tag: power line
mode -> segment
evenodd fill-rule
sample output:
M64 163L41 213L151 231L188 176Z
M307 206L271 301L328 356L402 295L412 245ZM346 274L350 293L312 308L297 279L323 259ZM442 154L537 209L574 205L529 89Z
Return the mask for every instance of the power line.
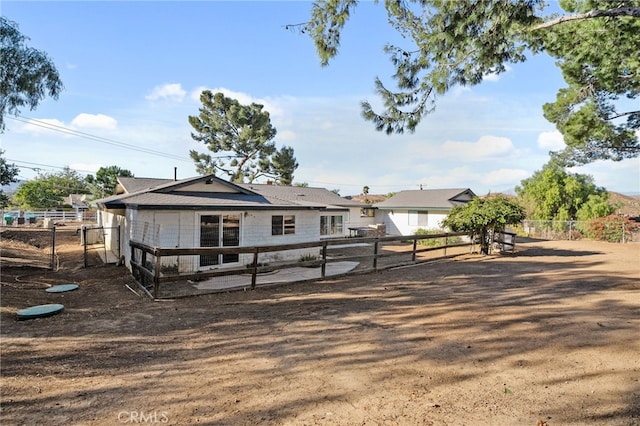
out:
M28 124L54 131L99 142L118 147L145 153L181 161L192 162L190 158L165 153L160 151L144 148L107 138L90 134L54 124L23 116L19 117L8 116L8 118Z
M42 168L19 165L24 164L35 166L41 166L51 168L61 169L62 170L67 169L85 173L93 173L93 171L86 170L74 169L65 166L65 167L50 165L46 164L36 163L25 161L9 159L7 157L6 161L9 161L17 165L18 167L30 169L36 171L42 170Z

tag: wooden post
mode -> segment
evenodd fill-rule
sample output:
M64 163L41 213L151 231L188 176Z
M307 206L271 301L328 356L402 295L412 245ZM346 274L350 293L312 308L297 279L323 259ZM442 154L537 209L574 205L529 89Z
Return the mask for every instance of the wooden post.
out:
M326 274L326 266L327 246L327 242L323 240L322 247L322 257L321 274L321 278L324 278Z
M257 280L257 269L259 253L259 248L255 247L253 260L252 264L253 270L252 269L251 285L251 289L255 289Z
M416 258L417 240L417 238L413 240L412 258L412 261L415 262Z
M154 284L153 297L157 299L159 292L160 278L161 260L162 256L157 253L155 255L154 280Z
M55 224L52 229L52 239L51 258L51 269L54 270L55 268L55 256L56 252L55 248L56 244L56 229Z
M88 266L88 258L87 237L87 229L84 225L81 229L82 229L83 252L84 266L86 269Z
M446 254L448 243L448 233L446 233L445 236L444 252L444 256L446 256Z
M376 240L374 244L373 266L373 268L377 273L377 266L378 254L379 244L379 240Z

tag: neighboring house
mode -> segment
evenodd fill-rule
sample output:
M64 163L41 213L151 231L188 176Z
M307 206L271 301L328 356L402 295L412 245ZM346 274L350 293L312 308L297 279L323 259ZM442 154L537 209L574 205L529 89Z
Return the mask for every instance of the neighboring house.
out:
M391 235L413 235L419 229L441 229L441 222L454 206L464 204L470 201L476 196L469 188L464 189L413 190L401 191L386 200L372 205L377 209L376 220L384 223L386 227L386 232Z
M362 226L373 222L373 218L360 217L361 203L345 199L327 189L261 184L236 184L211 175L175 181L171 180L139 178L119 178L116 195L94 201L98 207L98 224L105 227L121 226L120 251L129 267L131 239L159 247L238 247L264 245L284 245L347 236L349 226ZM229 255L180 257L177 265L180 271L204 270L225 265L235 266L251 262L253 255ZM274 252L268 261L279 260L284 252Z
M63 199L63 204L71 206L74 209L76 218L78 220L82 220L83 216L83 212L89 210L88 198L91 195L85 194L71 194Z

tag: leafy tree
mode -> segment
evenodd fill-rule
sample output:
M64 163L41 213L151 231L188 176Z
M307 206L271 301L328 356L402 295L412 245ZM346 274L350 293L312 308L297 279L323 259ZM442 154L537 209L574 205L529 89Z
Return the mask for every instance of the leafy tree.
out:
M298 187L309 187L309 184L306 182L296 182L298 183L294 183L293 186Z
M214 153L227 153L227 158L234 158L227 164L222 157L216 157L191 150L190 155L196 164L197 171L202 174L214 173L220 171L228 175L232 182L251 182L259 176L269 173L271 164L270 156L276 152L275 144L273 140L276 134L276 129L271 125L269 112L263 110L263 105L253 103L247 106L240 104L237 100L225 97L222 93L213 94L210 90L206 90L201 93L200 99L203 105L198 116L189 116L189 122L196 131L191 133L192 138L207 145L208 150ZM286 150L280 153L280 158L283 162L290 151Z
M88 184L90 185L92 194L96 197L103 197L115 194L115 189L117 185L117 177L134 177L133 173L127 169L123 169L115 165L107 167L101 167L97 172L95 177L92 175L88 175L86 179Z
M71 194L85 194L90 192L87 181L75 171L67 167L62 172L43 174L38 175L35 179L24 183L18 188L13 198L14 203L18 204L21 208L44 209L54 208L62 206L63 202L63 198Z
M11 183L17 182L17 177L19 173L19 168L12 163L7 163L4 157L4 150L0 150L0 186L8 185ZM9 197L5 194L3 190L0 190L0 208L6 208L9 204Z
M446 218L442 221L441 226L451 229L454 232L467 232L472 239L479 239L481 246L481 254L488 254L491 241L491 237L494 232L499 232L503 231L507 225L514 225L520 223L525 217L524 209L516 202L512 199L501 195L493 195L482 198L477 197L466 204L454 207Z
M290 186L294 178L293 174L298 167L298 164L294 156L294 151L292 147L284 146L279 150L275 152L270 159L270 164L263 166L263 169L269 170L269 173L274 176L279 184Z
M20 108L26 106L33 110L47 94L56 100L63 88L57 69L46 53L25 45L25 43L29 38L21 34L16 23L0 16L0 68L0 132L4 132L5 126L4 118L7 113L16 115L20 113Z
M609 195L606 193L589 194L586 202L581 205L576 214L576 219L580 221L584 221L596 218L599 218L611 215L614 211L616 207L609 202Z
M640 0L560 0L560 6L571 15L544 16L545 0L408 0L402 1L386 0L384 4L391 25L403 36L407 46L387 44L385 50L395 68L394 80L398 90L389 89L378 77L375 81L376 91L384 103L384 112L376 113L369 102L362 102L363 117L374 123L376 129L391 133L413 132L424 116L434 111L437 97L443 95L456 85L467 86L480 84L486 75L504 73L507 64L525 62L527 52L535 54L543 51L556 58L568 87L559 91L556 101L544 105L544 114L564 136L567 149L554 155L567 165L588 163L598 159L620 160L640 155L640 143L635 131L640 129L640 110L635 103L626 103L630 110L619 111L625 104L624 100L635 99L640 93L640 57L638 53L640 26ZM303 31L313 38L323 66L337 55L342 31L358 0L319 0L313 4L310 22L303 24Z
M582 219L587 219L589 215L606 210L602 204L608 201L608 195L604 188L600 188L595 185L592 177L588 175L570 173L553 161L544 166L541 171L536 171L532 177L522 180L520 185L516 187L516 192L527 208L529 218L536 220L576 220L579 211Z

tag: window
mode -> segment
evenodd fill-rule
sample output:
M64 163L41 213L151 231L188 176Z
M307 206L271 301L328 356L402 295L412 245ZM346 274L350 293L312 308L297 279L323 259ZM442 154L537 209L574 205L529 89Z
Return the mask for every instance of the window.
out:
M373 208L366 207L361 209L361 216L366 217L375 217L375 209Z
M335 216L320 216L320 234L325 236L330 235L343 235L343 215L337 215Z
M272 235L276 235L295 234L295 215L276 215L272 217Z
M240 215L204 215L200 217L200 247L236 247L240 245ZM223 254L225 255L200 256L200 266L209 266L227 263L237 263L239 260L239 254Z
M418 212L416 211L409 211L408 214L408 225L413 226L417 226L418 224Z
M411 226L426 226L428 223L428 211L408 211L408 224Z

